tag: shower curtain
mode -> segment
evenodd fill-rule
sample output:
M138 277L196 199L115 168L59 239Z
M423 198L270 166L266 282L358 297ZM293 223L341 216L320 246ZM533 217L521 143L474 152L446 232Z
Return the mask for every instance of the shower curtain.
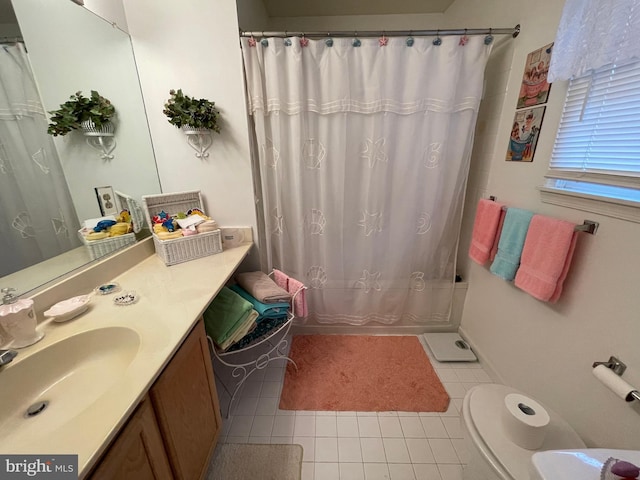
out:
M77 218L59 159L51 138L47 133L47 120L39 96L24 46L19 43L15 45L1 45L0 50L0 250L1 254L0 277L60 254L80 245L75 232L79 227Z
M309 309L307 324L345 323L358 326L372 322L397 325L429 325L448 321L454 286L456 250L474 128L483 87L484 68L491 50L482 37L446 36L435 42L433 38L369 38L309 40L303 37L255 39L243 38L242 43L249 107L255 134L256 187L263 216L266 268L278 268L306 283Z

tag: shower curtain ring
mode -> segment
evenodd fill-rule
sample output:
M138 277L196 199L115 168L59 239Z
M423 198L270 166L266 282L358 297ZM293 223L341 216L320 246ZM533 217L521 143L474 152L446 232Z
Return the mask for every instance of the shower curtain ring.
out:
M433 41L432 44L436 46L440 46L442 43L442 41L439 35L439 28L436 32L436 37Z
M467 44L469 39L468 40L467 32L467 28L465 28L464 31L464 35L460 38L459 43L460 46L463 46Z
M412 36L412 30L409 30L409 35L405 42L408 47L409 47L413 46L414 42L414 40Z
M489 29L489 33L484 39L484 44L486 45L490 45L492 42L494 38L492 34L492 28Z
M264 31L262 31L262 37L263 37L260 42L263 47L267 47L269 44L268 40L265 38Z
M330 32L327 32L327 38L325 41L325 45L328 47L332 47L333 45L333 40L330 36Z
M356 31L354 32L355 36L354 40L352 42L352 46L356 47L360 47L361 45L361 41L357 38L358 34L358 32Z
M386 32L383 29L382 35L383 36L378 39L379 43L379 47L380 45L382 47L387 45L388 41L388 40L385 35Z

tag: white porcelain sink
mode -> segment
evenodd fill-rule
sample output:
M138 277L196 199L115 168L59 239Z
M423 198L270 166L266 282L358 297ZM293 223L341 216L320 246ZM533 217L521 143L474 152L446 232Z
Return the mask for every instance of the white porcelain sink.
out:
M532 457L532 465L531 480L600 480L600 473L606 460L610 457L640 465L640 451L630 450L602 449L596 448L592 449L564 450L553 450L535 453Z
M27 436L34 435L41 436L51 432L82 412L93 403L120 379L137 354L140 346L140 337L134 330L124 327L106 327L79 333L44 348L21 360L19 356L14 362L0 370L0 384L2 391L2 407L0 411L0 435L6 440L13 435ZM34 416L25 415L31 405L40 405L46 401L46 407ZM19 355L28 352L23 350Z

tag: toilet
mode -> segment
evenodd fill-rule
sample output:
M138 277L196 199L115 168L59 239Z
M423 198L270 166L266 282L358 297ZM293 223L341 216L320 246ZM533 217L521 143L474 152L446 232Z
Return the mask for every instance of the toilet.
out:
M502 417L505 406L504 398L511 393L524 394L512 387L496 384L481 384L468 391L464 399L461 415L461 424L468 453L468 462L463 472L463 479L468 480L530 480L531 456L538 451L573 449L585 449L585 444L567 422L546 406L550 419L542 445L536 451L522 448L511 440L504 429Z

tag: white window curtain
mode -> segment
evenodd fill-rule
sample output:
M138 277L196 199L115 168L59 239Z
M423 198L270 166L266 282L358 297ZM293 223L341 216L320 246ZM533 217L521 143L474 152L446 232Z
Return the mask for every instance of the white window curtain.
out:
M22 44L0 46L0 248L2 252L0 266L0 277L60 254L80 245L76 232L79 227L78 220L52 139L47 133L47 120L36 87L25 50Z
M243 37L242 42L250 110L254 122L267 247L268 267L279 268L308 285L309 323L424 325L448 321L455 273L455 259L467 173L477 112L482 94L484 70L490 51L482 36L464 37L443 37L441 45L433 45L433 38L416 38L410 47L403 38L390 38L384 47L376 38L360 39L357 48L353 39L312 40L296 38L269 38L260 43Z
M627 63L640 60L640 43L637 38L640 33L640 0L566 0L556 37L548 75L548 81L567 80L573 77L578 77L609 64L620 66Z

